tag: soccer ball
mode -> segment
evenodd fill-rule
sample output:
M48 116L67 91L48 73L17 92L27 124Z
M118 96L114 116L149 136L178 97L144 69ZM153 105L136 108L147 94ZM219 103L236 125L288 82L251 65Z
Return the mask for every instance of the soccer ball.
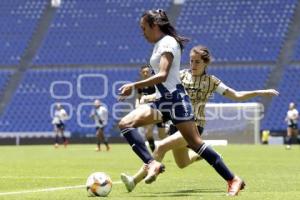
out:
M106 174L102 172L94 172L96 173L92 173L88 178L86 182L86 188L89 196L99 196L103 197L107 196L110 192L112 188L112 182L110 177Z

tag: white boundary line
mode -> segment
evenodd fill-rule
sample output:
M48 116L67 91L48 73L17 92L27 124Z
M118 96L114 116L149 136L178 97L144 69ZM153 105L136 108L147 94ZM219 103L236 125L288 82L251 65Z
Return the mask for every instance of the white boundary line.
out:
M60 187L48 188L32 190L17 191L13 192L4 192L0 193L0 196L12 195L21 194L35 193L42 192L47 192L63 190L76 189L83 188L87 187L84 185L79 185L75 186L70 186ZM113 184L120 184L123 182L119 181L115 181L117 182L113 182Z

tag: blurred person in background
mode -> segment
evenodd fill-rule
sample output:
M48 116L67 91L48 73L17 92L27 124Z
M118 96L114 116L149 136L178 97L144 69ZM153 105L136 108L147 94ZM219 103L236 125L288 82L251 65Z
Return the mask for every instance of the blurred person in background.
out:
M290 149L291 148L292 140L293 137L297 138L298 143L300 143L300 139L298 135L298 125L299 113L294 102L291 102L289 105L289 109L286 116L285 121L286 121L288 126L287 129L287 135L286 140L287 146L286 144L286 149Z
M104 129L107 124L108 120L108 111L106 107L102 105L100 99L99 101L98 99L94 101L94 108L91 113L90 117L95 121L96 129L97 146L96 151L101 151L101 143L104 143L106 147L106 150L109 151L110 149L110 145L109 147L108 141L104 134Z
M64 134L65 126L65 122L68 118L68 115L66 111L59 102L55 105L55 109L54 116L52 122L53 126L54 124L55 140L55 148L58 148L59 146L59 138L61 137L63 141L64 146L67 147L68 141Z

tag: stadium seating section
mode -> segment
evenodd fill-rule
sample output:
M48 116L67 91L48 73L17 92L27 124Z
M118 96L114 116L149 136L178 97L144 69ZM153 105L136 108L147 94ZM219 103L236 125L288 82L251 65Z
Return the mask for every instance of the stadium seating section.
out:
M123 116L123 112L117 112L117 116L113 116L112 110L123 108L129 109L127 104L115 104L120 107L112 107L117 101L117 89L123 81L133 81L138 79L138 66L148 62L152 47L144 40L139 25L139 20L143 11L154 8L160 8L168 10L172 4L172 0L65 0L55 13L49 29L29 68L36 67L26 71L22 81L9 103L0 117L0 132L29 132L52 131L51 116L55 103L60 102L71 116L67 123L67 129L75 135L79 136L94 132L93 123L89 116L91 109L91 102L99 95L110 112L107 132L113 136L119 135L116 126L116 117ZM273 64L277 61L296 7L300 0L261 0L257 1L249 0L187 0L183 5L176 22L178 32L192 39L183 54L183 63L188 63L188 52L191 47L198 44L203 44L209 47L213 55L214 62L219 62L218 67L209 67L208 72L215 75L227 85L237 90L248 90L264 88L272 70L273 65L258 64L267 61ZM45 0L11 0L0 2L0 66L5 66L0 72L0 97L14 71L6 68L17 67L31 40L40 19L49 1ZM290 101L300 102L300 94L297 87L300 80L300 66L288 66L280 83L279 90L282 94L272 101L268 112L262 122L262 129L285 130L286 126L284 119ZM300 61L300 37L293 53L293 60ZM233 102L219 95L214 95L209 102ZM246 64L236 66L239 61L250 62ZM250 102L260 101L259 97ZM226 62L235 63L232 66ZM225 67L221 65L227 63Z
M200 44L206 44L212 51L216 61L275 61L278 56L286 34L296 6L297 0L289 0L285 1L277 0L242 1L238 0L223 1L215 0L190 0L185 2L182 10L177 22L177 26L179 31L192 39L188 47ZM188 59L188 53L182 58L186 63Z
M296 44L295 50L293 56L293 60L298 61L300 61L300 35L299 37Z
M3 92L5 88L7 85L8 81L10 77L13 73L13 71L9 70L1 70L0 73L0 96L4 95L3 94Z
M0 65L14 65L18 64L23 53L37 25L38 20L42 14L45 6L48 1L46 0L15 0L11 1L1 1L0 6L0 50Z
M51 26L49 33L46 38L35 59L34 63L40 65L63 64L113 64L136 63L144 63L149 56L151 47L142 37L142 33L139 27L139 19L143 11L154 8L159 8L166 9L170 6L171 0L149 0L145 1L141 0L131 0L127 1L119 0L102 1L96 0L80 0L76 1L64 1L61 8L59 9Z
M297 108L299 108L300 96L299 89L300 75L299 77L300 71L300 66L294 65L296 66L291 66L287 67L284 73L283 77L280 82L278 90L280 91L280 96L272 100L271 104L265 118L263 119L262 124L262 129L277 130L277 131L281 130L285 130L287 126L285 121L283 120L285 119L288 108L290 102L294 102L297 104Z
M227 67L219 67L209 68L209 74L213 74L214 75L221 80L228 86L236 90L241 90L239 91L248 90L254 90L258 89L265 88L266 82L268 79L272 68L267 66L262 66L258 67L252 66L239 66L231 67L225 66ZM226 103L233 103L236 101L233 101L220 95L216 94L217 95L213 95L210 102L221 103L221 102ZM246 101L249 102L259 102L260 98L255 98L251 100Z
M123 105L114 107L110 106L117 102L118 87L125 81L133 81L138 79L138 70L123 68L120 69L104 69L100 70L92 69L37 70L31 70L27 71L23 80L19 86L12 100L4 112L0 120L0 131L25 132L51 131L53 128L51 124L51 112L53 112L54 105L58 102L62 104L71 117L67 124L67 130L76 133L81 134L94 132L93 120L89 118L92 107L92 102L96 97L107 96L101 101L108 107L110 115L107 129L111 130L115 124L112 110L113 109L119 110ZM116 115L121 116L121 111Z

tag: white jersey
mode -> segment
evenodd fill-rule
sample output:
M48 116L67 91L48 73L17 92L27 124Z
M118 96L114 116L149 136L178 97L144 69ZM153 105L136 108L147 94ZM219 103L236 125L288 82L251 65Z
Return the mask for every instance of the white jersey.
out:
M96 127L100 127L101 128L105 126L106 124L107 126L108 118L108 112L106 108L107 107L101 106L98 108L93 110L92 113L93 111L92 115L95 121Z
M63 109L59 109L61 110L55 110L54 116L52 122L52 124L59 124L64 123L65 120L67 120L68 116L66 111Z
M181 49L179 43L172 37L168 35L166 35L155 44L154 47L151 58L150 59L150 65L152 66L155 73L156 75L160 70L159 65L162 53L168 52L172 54L173 56L173 60L167 79L164 83L162 83L168 90L171 93L176 90L176 85L181 83L179 74L181 57ZM162 97L161 96L161 95L156 87L156 98Z
M293 110L289 110L287 113L288 125L295 124L297 124L298 118L299 113L298 113L297 109L291 109Z

